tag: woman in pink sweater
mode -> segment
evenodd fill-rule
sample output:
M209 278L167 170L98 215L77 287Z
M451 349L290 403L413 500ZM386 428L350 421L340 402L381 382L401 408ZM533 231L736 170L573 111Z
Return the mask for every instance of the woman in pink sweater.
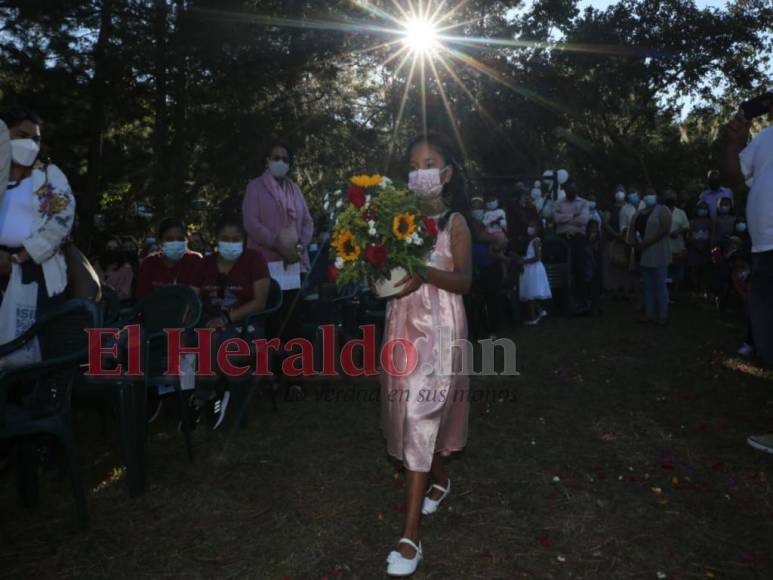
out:
M308 273L310 268L308 248L314 233L314 224L303 195L298 185L287 176L293 165L293 156L289 148L282 143L274 142L266 158L266 171L248 184L243 203L243 218L248 237L247 247L260 251L268 263L281 261L287 266L300 262L301 273ZM300 306L298 296L299 290L285 290L283 294L283 306L267 323L267 337L279 337L284 343L303 334ZM278 366L273 373L279 374Z

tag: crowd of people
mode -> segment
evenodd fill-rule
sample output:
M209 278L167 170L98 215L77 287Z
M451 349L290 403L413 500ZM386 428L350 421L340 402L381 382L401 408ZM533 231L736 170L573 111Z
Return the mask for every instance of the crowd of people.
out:
M472 197L473 247L477 290L485 303L484 329L493 335L500 332L507 299L505 292L527 305L525 325L537 325L547 314L540 304L553 296L545 266L563 265L568 273L560 291L566 291L572 315L601 315L601 300L636 302L641 309L641 323L667 324L670 304L686 290L724 309L733 295L746 302L752 245L743 213L736 211L733 191L721 185L718 170L709 171L706 188L703 192L643 189L634 184L617 186L608 203L600 207L593 193L582 194L576 181L569 178L562 188L555 179L537 180L530 192L523 180L504 186L497 184L487 187L483 195ZM750 337L739 349L744 356L753 354L753 341ZM563 251L545 253L545 246Z

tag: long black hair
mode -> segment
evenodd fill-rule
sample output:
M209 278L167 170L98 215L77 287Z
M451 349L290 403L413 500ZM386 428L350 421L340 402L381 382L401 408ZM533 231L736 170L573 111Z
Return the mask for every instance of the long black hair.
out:
M19 108L13 108L0 114L0 118L6 125L8 129L12 129L17 126L26 121L28 121L35 125L41 125L43 122L39 115L29 109Z
M453 213L461 213L469 225L469 201L467 191L467 183L462 168L457 150L450 139L440 133L429 131L415 137L409 144L406 151L406 157L410 157L413 150L418 144L427 144L438 152L443 158L447 165L453 167L453 173L450 181L444 184L441 195L448 209L439 221L438 225L441 230L445 229Z

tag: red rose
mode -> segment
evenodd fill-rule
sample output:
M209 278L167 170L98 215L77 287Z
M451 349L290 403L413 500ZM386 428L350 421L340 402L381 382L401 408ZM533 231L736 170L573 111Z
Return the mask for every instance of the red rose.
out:
M366 199L364 191L360 188L356 186L352 185L347 189L347 198L355 207L360 208L364 206Z
M388 254L386 247L382 245L370 245L366 250L366 257L371 263L377 267L383 266L386 261Z
M338 269L336 268L334 264L330 264L327 269L327 276L328 282L332 283L336 281L338 273Z
M436 237L438 234L438 227L436 222L433 218L423 217L422 221L427 232L431 237Z

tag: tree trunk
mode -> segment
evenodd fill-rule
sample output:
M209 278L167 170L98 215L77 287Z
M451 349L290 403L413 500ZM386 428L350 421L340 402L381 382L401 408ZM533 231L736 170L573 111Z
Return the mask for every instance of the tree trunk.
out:
M188 105L188 66L187 45L185 36L187 31L186 18L186 0L175 0L175 18L174 57L175 67L173 83L173 95L174 99L173 120L174 132L170 150L170 190L171 196L176 202L176 207L184 207L188 192L186 187L188 158L186 149L187 139L186 133Z
M155 83L154 106L154 120L153 143L154 161L150 191L152 197L151 201L154 206L158 206L168 193L168 178L167 151L169 139L169 129L167 107L167 49L168 27L168 11L167 0L154 0L153 23L153 35L155 47L154 68Z
M104 134L106 122L106 106L109 89L106 68L109 64L110 43L113 32L112 20L114 7L114 0L103 0L100 15L100 29L93 56L94 71L91 83L91 112L89 130L88 166L83 195L78 200L79 226L76 236L76 243L86 251L90 250L91 240L91 233L98 208Z

